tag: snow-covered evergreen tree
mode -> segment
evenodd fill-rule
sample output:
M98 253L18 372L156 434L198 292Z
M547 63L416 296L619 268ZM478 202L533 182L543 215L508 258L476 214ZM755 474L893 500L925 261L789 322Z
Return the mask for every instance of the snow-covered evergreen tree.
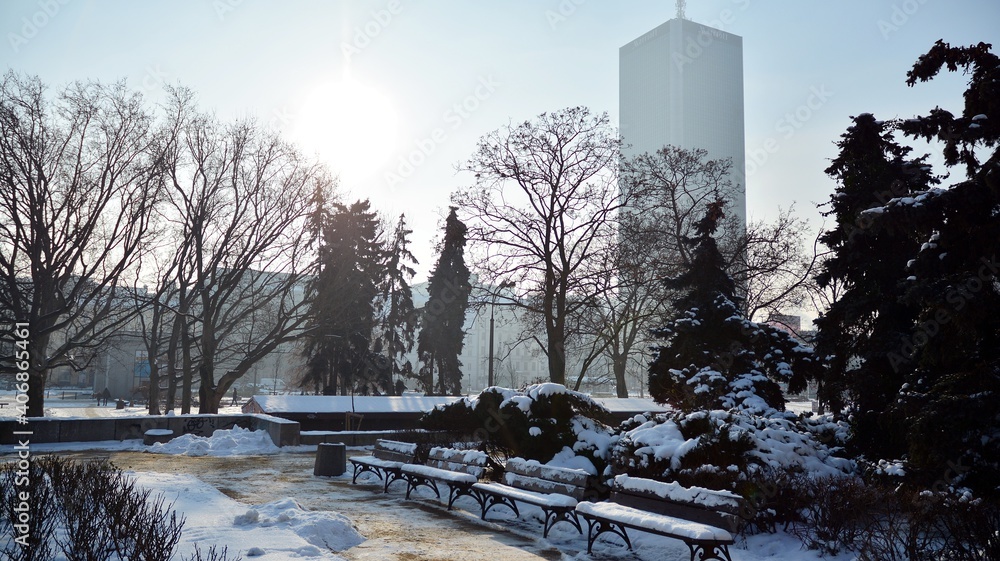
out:
M784 411L784 399L779 383L787 383L792 391L803 390L807 379L815 376L818 362L810 349L796 341L789 333L771 326L750 321L742 313L734 282L724 270L724 260L712 236L723 216L723 201L710 204L705 216L696 226L697 236L688 241L693 247L692 266L686 273L668 282L675 288L683 291L683 296L674 302L675 319L653 333L664 342L655 348L655 357L649 368L650 395L658 402L670 404L684 411L723 409L736 409L760 415Z

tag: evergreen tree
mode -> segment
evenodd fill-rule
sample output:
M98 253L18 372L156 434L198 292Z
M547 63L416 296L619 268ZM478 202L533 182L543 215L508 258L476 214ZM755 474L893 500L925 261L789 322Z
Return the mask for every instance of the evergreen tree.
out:
M743 314L735 283L725 271L725 261L713 236L723 216L723 201L717 201L709 205L705 216L695 227L696 236L687 242L693 249L692 264L687 272L667 282L670 287L681 291L683 295L673 303L677 317L665 326L652 332L665 342L654 348L655 356L649 368L650 395L658 402L671 404L685 411L708 409L738 409L764 415L784 410L784 401L779 382L788 383L792 392L803 389L807 378L813 376L818 362L811 351L797 342L787 333L771 326L750 321Z
M858 452L884 457L897 457L901 452L903 427L890 425L884 413L894 401L906 370L913 367L892 357L908 337L916 312L914 307L900 301L900 284L905 278L905 263L920 246L919 232L907 227L893 227L875 219L882 206L891 200L913 195L933 181L922 158L914 160L906 159L911 149L899 145L893 140L892 123L878 121L870 114L858 115L839 143L840 153L825 172L839 182L826 214L835 218L834 228L822 234L820 240L832 253L822 266L817 281L822 288L837 282L845 291L816 322L819 329L816 344L817 355L831 358L818 396L838 415L848 406L853 419L852 442Z
M446 220L444 235L439 258L428 284L428 300L422 314L418 339L418 353L423 364L417 379L426 393L435 393L434 374L436 369L438 377L436 393L443 395L459 395L461 391L461 363L459 359L464 343L464 326L469 296L471 292L470 273L464 261L467 226L456 216L457 207L450 207L450 212Z
M908 135L942 143L945 163L949 167L965 165L966 179L946 189L935 189L887 204L880 219L889 224L930 233L911 254L904 300L919 310L908 340L900 347L898 360L913 361L890 411L900 424L909 427L907 438L909 472L929 482L939 481L948 473L959 476L957 483L996 498L1000 479L1000 299L1000 107L1000 59L983 43L968 47L952 47L940 41L909 71L909 85L932 79L941 69L962 70L970 77L961 117L936 107L929 115L901 123L901 129Z
M346 394L350 391L370 393L380 388L387 391L390 383L384 367L370 352L372 332L376 324L375 301L379 293L378 282L383 272L383 245L380 239L380 222L366 200L353 203L350 207L334 202L331 211L318 214L322 236L318 254L320 263L318 275L310 287L313 299L305 346L307 373L303 384L313 384L326 395Z
M380 323L380 336L379 343L383 352L390 358L391 376L394 381L392 389L394 394L399 394L403 386L399 377L412 377L412 364L404 358L406 353L410 352L415 344L414 336L417 320L409 282L415 274L415 270L409 265L418 263L408 248L411 230L406 227L405 215L400 215L394 234L386 253L385 279L382 285L382 300L384 315Z

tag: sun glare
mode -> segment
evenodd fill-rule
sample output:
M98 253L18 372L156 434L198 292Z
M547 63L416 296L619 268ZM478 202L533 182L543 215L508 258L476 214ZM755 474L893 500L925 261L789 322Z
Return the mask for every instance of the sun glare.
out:
M390 99L379 91L349 78L324 83L312 91L304 100L295 116L292 138L310 154L315 153L339 175L344 186L350 188L355 184L375 176L394 152L397 122L394 108Z

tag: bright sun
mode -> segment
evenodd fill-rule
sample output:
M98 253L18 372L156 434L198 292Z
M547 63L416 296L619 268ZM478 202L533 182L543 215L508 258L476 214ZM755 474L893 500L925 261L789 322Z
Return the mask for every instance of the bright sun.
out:
M325 83L313 90L305 99L296 114L291 136L309 154L315 153L331 166L332 170L341 176L342 185L350 189L359 183L374 176L394 152L397 126L395 110L389 98L375 89L349 78Z

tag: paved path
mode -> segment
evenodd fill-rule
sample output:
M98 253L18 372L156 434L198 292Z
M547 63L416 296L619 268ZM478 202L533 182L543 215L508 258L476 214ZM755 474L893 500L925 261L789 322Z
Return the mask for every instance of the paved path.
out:
M405 485L396 482L386 495L377 484L351 484L349 475L333 478L319 478L312 475L315 457L312 453L246 457L189 457L130 452L65 453L81 457L95 456L106 457L122 469L149 472L181 472L194 474L232 498L249 505L262 504L291 496L308 509L335 511L349 517L367 541L338 555L354 561L398 560L403 561L486 561L555 560L575 558L586 548L586 540L573 530L566 532L553 531L548 540L541 539L541 523L535 520L506 519L497 524L479 520L478 506L471 502L462 508L462 498L451 513L431 495L408 501L404 499ZM634 557L623 550L617 559ZM495 518L503 517L499 508Z

